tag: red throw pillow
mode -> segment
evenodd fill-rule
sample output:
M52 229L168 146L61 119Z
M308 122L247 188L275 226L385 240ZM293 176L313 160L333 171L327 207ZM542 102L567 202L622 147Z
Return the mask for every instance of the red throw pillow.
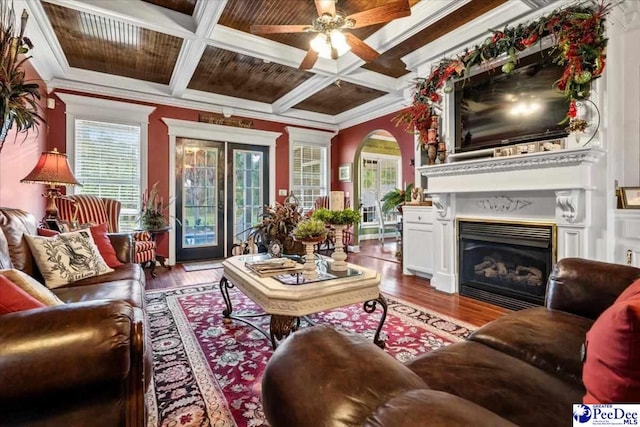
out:
M112 268L118 267L124 264L117 258L115 250L107 234L108 233L107 222L99 225L91 226L90 229L93 239L99 251L107 265Z
M38 228L37 230L37 234L38 236L47 237L53 237L59 233L58 231L45 228Z
M636 296L640 296L640 279L639 279L634 282L622 292L616 300L616 302L618 302L631 299L631 298Z
M583 368L583 382L586 388L587 392L583 399L584 404L636 402L640 402L640 296L630 292L631 297L626 299L619 299L600 315L587 334L586 341L586 356Z
M0 314L5 314L20 311L44 307L46 305L37 300L7 278L4 276L0 275Z

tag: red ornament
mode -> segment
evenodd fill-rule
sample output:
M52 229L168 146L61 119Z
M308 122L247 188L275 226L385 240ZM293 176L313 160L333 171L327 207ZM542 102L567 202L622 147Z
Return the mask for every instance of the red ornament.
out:
M577 110L576 103L573 99L570 103L569 109L568 112L568 116L571 118L575 118L577 115Z

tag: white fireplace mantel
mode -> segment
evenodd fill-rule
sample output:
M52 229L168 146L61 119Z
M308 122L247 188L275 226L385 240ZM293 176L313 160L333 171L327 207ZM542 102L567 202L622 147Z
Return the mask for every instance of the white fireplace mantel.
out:
M419 172L428 179L428 194L500 191L529 191L548 190L593 189L591 169L605 154L605 150L597 147L591 147L538 153L508 157L483 159L419 167Z
M447 292L458 292L458 263L457 222L458 218L471 218L491 220L539 221L556 224L557 230L556 246L558 259L569 257L580 257L598 259L598 246L606 226L602 212L606 203L603 197L604 164L606 160L606 150L599 147L565 149L563 150L508 157L470 160L422 167L417 170L428 179L426 191L432 199L434 209L433 240L434 266L431 284L438 289Z

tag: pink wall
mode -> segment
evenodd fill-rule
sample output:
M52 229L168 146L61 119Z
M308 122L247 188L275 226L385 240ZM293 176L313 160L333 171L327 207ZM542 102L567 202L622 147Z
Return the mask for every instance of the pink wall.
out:
M395 126L390 120L398 113L393 113L358 125L342 130L333 138L331 148L331 186L332 190L341 190L353 194L353 182L342 182L338 181L338 165L346 163L353 163L357 150L365 139L375 130L384 130L390 133L397 141L400 148L402 159L402 180L410 183L414 181L414 167L410 165L410 161L414 158L415 154L414 149L414 136Z
M45 201L42 195L45 189L45 185L21 183L20 182L35 166L42 152L47 149L48 125L44 123L31 130L25 139L25 134L16 134L15 129L11 130L6 138L4 146L0 154L0 206L23 209L35 215L37 219L44 217ZM46 107L46 95L45 85L39 75L27 61L24 68L27 80L40 84L41 101L40 99L41 115L48 123L49 120Z

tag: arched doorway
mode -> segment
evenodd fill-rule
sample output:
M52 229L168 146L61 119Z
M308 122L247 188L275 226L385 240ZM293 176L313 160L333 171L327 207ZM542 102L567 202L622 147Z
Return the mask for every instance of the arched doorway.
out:
M354 160L353 208L359 208L362 215L362 220L357 231L358 242L362 240L384 238L385 233L394 235L397 220L395 213L384 215L380 212L380 198L387 192L395 188L402 187L403 183L406 178L402 176L402 157L400 147L395 137L387 131L378 129L368 134L361 143L356 153Z

